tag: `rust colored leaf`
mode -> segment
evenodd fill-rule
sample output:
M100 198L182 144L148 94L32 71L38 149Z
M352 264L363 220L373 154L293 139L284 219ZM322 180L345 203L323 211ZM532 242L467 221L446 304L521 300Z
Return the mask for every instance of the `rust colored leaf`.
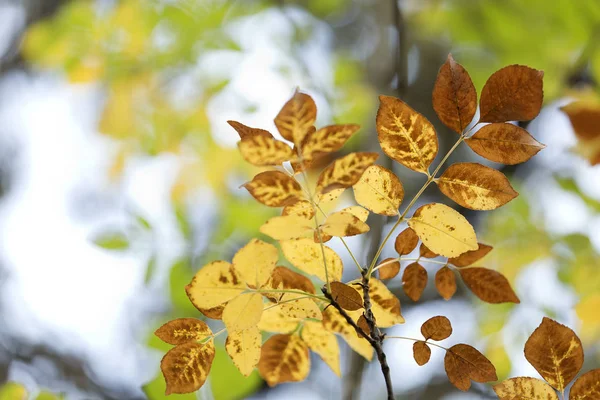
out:
M418 365L421 366L425 365L429 361L431 354L431 350L429 346L425 342L421 341L418 341L413 344L413 356Z
M409 227L404 230L396 237L395 244L395 248L396 252L400 255L406 255L412 252L416 247L418 243L419 239L415 231Z
M261 377L271 386L286 382L295 382L304 380L308 375L310 368L309 350L306 343L296 335L284 334L278 334L269 338L262 346L260 359L258 363L258 367Z
M313 239L315 243L326 243L334 237L332 236L327 234L319 229L319 232L315 230L314 234L313 235ZM320 231L320 235L319 237L319 233Z
M265 205L272 207L280 207L290 205L294 203L303 197L301 186L295 180L284 173L279 171L268 171L257 174L250 182L243 185L255 199Z
M495 169L487 167L477 163L456 163L449 167L436 182L441 191L448 197L463 207L475 210L493 210L507 203L516 197L519 194L513 189L505 175Z
M387 258L380 263L381 267L378 267L379 274L379 278L383 280L386 279L391 279L395 277L399 273L400 269L400 263L397 259L393 258Z
M208 318L218 320L222 319L222 314L224 307L226 303L225 304L210 308L199 309L200 312Z
M495 123L484 126L471 137L464 140L472 150L479 155L487 159L492 161L509 165L519 164L528 160L535 155L546 146L539 142L524 129L515 125L507 123Z
M411 169L418 172L426 173L438 152L438 140L432 124L422 115L414 110L400 99L388 96L380 96L380 106L377 113L376 122L378 137L382 150L391 158Z
M173 393L180 394L194 392L200 388L205 382L209 374L210 370L215 354L214 342L210 341L203 344L193 342L189 342L176 346L166 353L161 362L161 370L166 382L166 396Z
M457 257L451 258L447 261L457 267L465 267L471 265L486 256L493 248L493 247L482 243L478 243L478 250L469 251Z
M467 391L471 385L471 380L482 383L493 381L497 380L496 370L492 363L482 354L478 350L467 344L457 344L447 350L444 360L444 367L449 380L454 386L463 391Z
M573 127L575 134L579 141L574 150L590 162L591 165L596 165L600 163L600 128L600 106L598 103L586 101L577 101L561 108L568 116Z
M480 122L528 121L534 118L539 114L543 100L543 72L526 66L518 65L510 65L499 70L490 76L481 93L480 104Z
M460 269L459 271L463 280L472 292L483 301L494 304L507 302L520 303L520 301L514 292L506 278L499 272L485 268L479 267L471 267Z
M403 284L403 289L405 293L409 298L415 302L419 300L427 284L427 271L418 263L414 262L407 266L403 274L402 280Z
M404 189L398 177L390 170L378 165L371 165L363 174L357 183L353 186L354 196L358 204L359 204L373 212L382 215L393 216L398 214L398 208L404 197Z
M371 331L370 332L370 327L366 318L364 315L360 315L359 319L357 320L357 324L360 329L367 335L370 335ZM357 332L358 337L362 338L363 336Z
M449 337L452 333L452 327L450 322L448 318L444 316L436 316L429 319L422 324L421 329L422 334L426 340L432 339L433 340L440 341L445 339Z
M349 154L336 160L320 173L317 183L317 191L323 195L336 189L345 189L357 183L366 169L373 164L378 157L378 153L361 152Z
M600 399L600 369L594 369L582 375L578 378L570 389L569 400L589 400Z
M253 128L245 125L239 122L231 120L227 120L228 124L234 128L242 140L248 138L259 136L269 138L273 138L272 134L266 130L261 129L257 128Z
M438 292L445 300L451 299L457 289L456 279L454 274L452 270L446 266L439 269L435 276L435 285Z
M337 302L343 309L351 311L357 310L363 307L363 303L362 298L358 291L352 287L338 281L330 282L331 294L333 300Z
M279 165L286 161L293 159L294 155L292 148L288 144L270 137L258 135L247 137L238 142L238 148L243 158L248 162L257 166L268 166Z
M433 107L440 120L451 129L458 133L462 133L472 120L476 112L477 106L477 94L472 81L467 71L453 59L452 55L448 55L448 59L441 68L439 72L434 86L433 95Z
M420 257L427 258L434 258L438 256L438 254L437 254L426 247L422 242L419 249Z
M330 125L317 130L311 131L306 135L301 145L302 153L304 159L309 160L324 153L329 153L338 151L353 134L359 130L360 126L356 124L349 124L345 125Z
M316 105L312 97L304 93L296 91L290 100L285 104L276 117L274 121L277 128L283 137L297 145L301 143L304 138L310 131L315 123L317 111Z
M270 278L265 286L267 289L282 290L288 289L297 290L313 294L315 294L315 289L314 285L310 279L304 275L295 272L283 266L277 266L272 272ZM264 295L270 298L280 299L283 294L287 296L292 295L288 293L272 293Z
M524 352L526 358L531 364L550 385L562 393L566 387L573 379L582 367L584 359L584 355L581 342L573 330L548 318L544 317L542 322L529 338L525 344Z
M173 345L177 345L193 341L201 341L213 335L212 332L208 326L204 322L194 318L180 318L167 322L155 331L155 335L165 342Z
M525 377L518 377L516 378L508 379L494 386L493 388L500 400L559 400L559 398L554 390L543 381L535 378Z

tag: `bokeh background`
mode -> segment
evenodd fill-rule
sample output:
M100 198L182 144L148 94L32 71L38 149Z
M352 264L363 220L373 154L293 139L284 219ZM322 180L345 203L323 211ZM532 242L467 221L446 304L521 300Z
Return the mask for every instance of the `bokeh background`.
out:
M545 315L571 326L580 336L587 352L584 370L600 367L600 169L581 156L571 124L560 107L578 98L596 98L600 76L600 2L596 0L450 0L271 0L5 0L0 3L0 399L163 399L165 386L158 364L166 348L151 333L167 319L202 315L188 302L183 287L206 261L230 258L275 211L257 203L238 186L260 170L243 163L235 147L237 135L226 123L229 118L274 131L273 117L297 87L316 98L319 126L334 123L360 123L363 128L342 150L377 149L374 125L378 94L396 95L400 90L404 99L436 124L443 152L457 137L438 121L431 107L431 93L437 72L449 53L469 71L479 92L489 75L504 65L518 63L544 70L545 104L540 116L526 126L547 148L525 165L511 168L490 164L464 147L451 158L501 167L522 195L501 209L493 212L465 212L483 242L496 248L482 263L507 275L521 300L521 305L486 305L462 289L449 303L440 299L431 283L418 305L401 294L399 276L389 284L400 297L406 324L392 329L393 334L417 337L421 323L433 315L447 314L455 328L447 343L471 342L494 362L500 379L512 376L539 376L523 357L523 343ZM209 382L196 394L170 396L174 399L294 399L383 398L384 389L377 365L366 365L342 343L342 380L315 357L308 381L269 389L256 374L243 379L219 343ZM495 399L489 386L476 384L468 394L455 391L444 376L442 353L434 351L431 363L419 368L411 358L412 342L389 342L386 346L398 399ZM421 186L424 177L394 164L409 196ZM359 237L349 243L364 261L370 243ZM420 200L449 202L434 187Z

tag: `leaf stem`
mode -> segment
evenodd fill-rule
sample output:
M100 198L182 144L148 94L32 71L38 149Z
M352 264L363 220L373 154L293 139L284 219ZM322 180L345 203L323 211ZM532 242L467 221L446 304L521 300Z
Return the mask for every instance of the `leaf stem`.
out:
M440 348L446 351L450 350L449 349L443 346L439 345L435 343L420 339L413 338L401 336L385 336L385 339L393 339L408 340L416 342L421 342Z
M259 293L282 293L299 294L308 297L316 298L320 300L327 300L325 297L313 294L298 290L286 289L254 289L249 291Z

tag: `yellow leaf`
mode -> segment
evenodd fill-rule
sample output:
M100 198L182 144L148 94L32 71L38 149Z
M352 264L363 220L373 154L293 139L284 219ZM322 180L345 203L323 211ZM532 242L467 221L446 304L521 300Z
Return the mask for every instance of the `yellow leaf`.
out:
M301 199L303 195L301 187L297 181L293 178L280 171L266 171L255 176L252 181L243 185L255 199L264 204L271 207L280 207L292 204Z
M582 375L578 378L570 389L569 400L594 400L600 398L600 369L594 369Z
M314 223L313 221L302 216L290 215L272 217L268 221L259 228L260 232L276 240L285 240L306 237L312 237L314 230Z
M500 400L513 400L517 399L522 400L557 400L559 399L554 389L543 381L535 378L525 377L518 377L516 378L508 379L494 386L493 388Z
M247 137L238 142L238 148L243 158L248 162L257 166L266 166L279 165L286 161L293 159L294 155L292 148L288 144L270 137L259 135Z
M435 158L438 151L438 140L432 124L422 115L414 110L400 99L387 96L380 96L380 106L377 113L376 122L378 137L382 150L390 157L408 168L418 172L427 173L428 168Z
M192 341L202 341L202 340L212 336L212 331L203 321L193 318L180 318L167 322L155 331L155 335L165 342L173 345L177 345Z
M249 376L257 365L260 357L262 337L260 330L256 326L239 331L229 331L225 345L225 349L240 372L245 376Z
M505 175L494 169L475 163L457 163L450 166L439 178L436 182L441 191L447 196L463 207L475 210L493 210L507 203L519 195L513 188Z
M278 251L276 247L270 244L257 239L252 239L249 243L236 252L232 260L235 271L237 271L243 282L255 288L258 288L265 284L270 277L273 270L278 260Z
M372 311L379 327L389 327L398 324L404 323L405 321L401 314L400 301L387 287L384 283L372 277L369 282L369 295L371 299Z
M318 130L312 131L307 134L301 146L303 157L304 159L309 160L318 155L325 153L330 153L339 150L344 144L361 126L354 124L349 124L347 125L335 125L327 126Z
M370 361L373 356L373 349L367 340L362 337L358 337L356 330L352 327L336 309L332 307L328 307L323 312L323 324L324 328L331 332L340 334L342 337L351 348L366 359ZM349 315L354 315L356 320L362 315L362 311L356 311L354 312L348 312Z
M246 293L238 296L228 302L223 311L222 318L224 324L229 332L242 330L254 327L259 323L263 310L263 301L262 296L258 293Z
M402 184L395 174L391 171L383 167L376 165L372 165L363 174L360 179L353 187L355 199L359 204L373 212L382 215L393 216L398 214L398 209L403 199L404 191Z
M316 105L312 97L306 94L296 91L290 100L285 104L276 117L274 122L281 135L286 139L293 142L298 145L302 142L304 138L312 129L316 119L317 110Z
M305 342L300 339L297 335L277 334L268 339L263 345L261 350L261 354L258 366L260 374L270 387L281 383L302 381L307 377L310 370L310 361L308 348Z
M582 323L580 333L585 343L586 339L593 340L596 338L600 337L600 313L597 311L600 310L600 294L591 294L591 295L584 297L575 308L578 317Z
M349 213L355 216L360 220L363 222L367 221L369 215L369 211L364 208L360 206L349 206L339 211Z
M315 243L313 239L302 238L283 241L279 242L284 255L291 264L305 273L316 276L324 282L327 278L325 271L325 264L328 272L329 281L340 280L343 272L343 265L339 256L330 248L321 244ZM323 250L325 254L325 259L323 259Z
M315 215L315 211L313 206L310 201L304 200L300 200L292 204L284 207L282 211L282 216L294 215L295 216L303 217L308 220L312 219Z
M299 323L307 319L322 319L322 315L321 311L316 303L310 299L306 298L299 298L290 302L291 297L278 304L266 304L260 321L258 325L261 330L270 332L287 333L294 331Z
M208 376L215 354L215 348L212 340L206 343L202 344L194 342L189 342L176 346L166 353L161 362L161 369L166 381L166 395L174 393L180 394L193 392L199 389L205 382Z
M356 184L366 169L373 164L379 155L377 153L359 152L349 154L336 160L321 172L317 182L317 192L324 194L336 189L344 189Z
M446 257L455 257L467 251L474 250L478 248L476 235L474 230L465 217L453 209L443 204L437 203L432 203L423 206L416 210L413 216L408 222L409 226L416 232L419 237L427 247L436 253Z
M324 233L331 236L342 237L352 236L364 233L369 231L369 226L357 217L349 213L340 211L330 214L322 225L321 228Z
M340 365L339 345L334 334L324 329L322 322L305 321L301 334L302 339L307 343L309 348L320 356L323 360L333 371L338 377L341 376Z
M315 195L315 202L321 205L334 202L336 200L342 195L345 190L345 188L338 188L340 189L335 189L330 191L326 193L323 193L318 191Z
M224 261L214 261L202 267L195 275L190 283L185 288L187 294L194 306L200 309L210 309L230 300L244 291L246 287L240 276L234 268L232 264Z

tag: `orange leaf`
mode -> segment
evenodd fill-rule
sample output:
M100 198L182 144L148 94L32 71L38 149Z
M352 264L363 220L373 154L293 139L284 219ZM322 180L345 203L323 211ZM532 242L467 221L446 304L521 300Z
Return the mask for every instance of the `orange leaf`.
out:
M450 263L458 267L465 267L471 265L486 256L493 248L493 247L482 243L478 243L478 249L464 253L457 257L451 258L447 261Z
M570 389L569 400L592 400L600 398L600 369L594 369L582 375L578 378Z
M419 239L415 231L409 227L404 230L396 237L395 244L395 249L399 255L406 255L412 252L416 247L418 243Z
M406 294L409 298L414 301L418 301L422 293L426 286L427 282L427 271L421 265L415 262L406 267L402 279L403 285L403 289Z
M452 332L452 327L450 322L448 318L443 316L436 316L429 319L422 324L421 329L422 334L426 340L432 339L438 341L444 340L450 336Z
M337 302L343 309L351 311L357 310L363 307L363 302L361 296L356 289L341 282L335 281L330 283L331 293L333 300Z
M303 195L301 187L294 179L282 172L276 171L266 171L255 176L252 181L243 185L255 199L264 204L271 207L280 207L292 204L301 199Z
M539 114L543 100L543 72L521 65L512 65L503 68L492 74L484 86L481 93L480 106L480 122L528 121L534 118Z
M561 108L568 116L573 127L575 133L580 142L575 146L575 151L588 160L592 166L600 163L600 128L600 105L594 103L590 103L586 101L578 101Z
M439 118L446 126L458 133L462 133L472 120L476 112L477 106L477 94L472 81L467 71L453 59L452 55L448 55L448 59L441 68L439 72L434 86L433 95L433 107Z
M296 91L290 100L285 104L276 117L274 121L277 128L284 138L297 144L300 144L306 135L312 128L316 119L317 110L316 105L312 97L304 93Z
M415 360L419 366L425 365L429 361L431 354L431 349L426 343L421 341L418 341L413 344L413 356Z
M439 269L435 276L435 285L438 292L445 300L449 300L453 296L457 289L456 280L455 276L452 270L446 266Z
M492 363L482 354L476 349L469 345L463 344L457 344L447 350L444 360L444 367L449 380L454 386L463 391L467 391L471 385L471 380L482 383L497 380L496 370Z
M378 265L379 277L381 279L391 279L395 277L399 273L400 269L400 263L397 259L393 258L387 258L380 263L380 265L385 264L380 267Z
M460 269L459 271L463 280L472 292L483 301L494 304L507 302L520 303L520 301L514 292L506 278L499 272L485 268L479 267L471 267Z

